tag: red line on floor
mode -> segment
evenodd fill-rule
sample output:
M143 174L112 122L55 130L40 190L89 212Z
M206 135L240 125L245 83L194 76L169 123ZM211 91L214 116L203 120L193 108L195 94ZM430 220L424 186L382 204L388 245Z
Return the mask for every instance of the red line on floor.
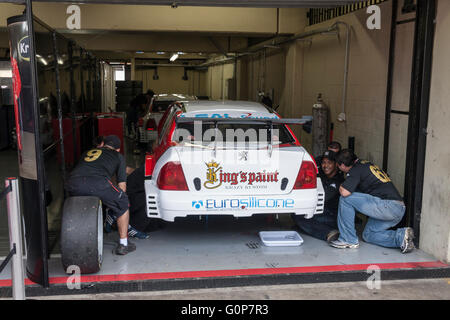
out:
M439 261L432 261L428 262L385 263L343 265L319 266L299 267L273 268L247 269L223 270L188 271L180 272L144 273L135 274L89 275L81 276L80 283L103 282L129 281L144 280L167 279L203 278L216 277L225 277L242 276L257 275L288 274L316 273L327 272L354 271L367 270L369 266L377 265L381 270L404 269L416 269L449 267L450 266ZM50 284L61 284L66 283L70 276L65 276L61 277L50 277ZM0 287L7 287L12 285L11 279L0 280ZM28 279L25 279L25 285L31 285L35 284Z

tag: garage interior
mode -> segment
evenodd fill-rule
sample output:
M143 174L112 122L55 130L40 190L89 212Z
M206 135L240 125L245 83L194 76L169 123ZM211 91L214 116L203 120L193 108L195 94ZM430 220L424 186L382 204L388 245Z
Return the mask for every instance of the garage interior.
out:
M388 249L361 242L359 250L337 250L322 242L302 233L304 243L298 247L267 247L259 240L258 231L295 230L295 225L289 216L256 216L248 218L217 216L190 217L161 225L145 240L134 239L139 253L117 258L112 252L118 238L117 233L105 234L103 264L100 273L82 276L83 292L123 290L146 290L288 282L341 281L348 279L367 279L367 267L377 265L384 271L401 272L391 277L448 276L450 257L449 173L448 162L450 151L444 141L450 132L447 124L450 116L445 103L449 101L450 67L446 60L450 53L450 4L447 0L425 1L392 0L350 1L276 1L228 1L198 1L175 2L171 1L133 1L132 5L119 1L86 1L80 3L81 29L68 29L71 13L68 3L33 1L34 23L40 102L55 101L58 92L53 57L53 29L57 38L59 79L64 118L71 121L71 106L75 104L77 113L102 112L125 112L131 96L151 89L157 93L182 93L209 99L259 101L264 94L270 97L277 112L284 118L299 118L312 114L312 107L320 93L329 108L332 139L354 150L357 155L384 168L408 204L403 224L415 228L417 250L404 256L398 249ZM53 199L47 209L48 235L48 290L43 294L74 293L66 288L67 275L62 266L58 243L64 197L64 171L70 172L83 146L89 146L95 135L95 119L79 118L78 153L73 151L73 135L64 137L65 161L61 161L55 136L57 117L52 114L47 139L43 146L46 170ZM22 14L25 6L14 1L0 2L0 82L3 94L1 115L4 129L0 154L0 179L19 175L17 152L10 140L13 111L7 92L12 86L6 18ZM0 213L0 261L10 251L5 200L1 200ZM126 163L135 168L143 165L143 153L134 155L132 141L124 135ZM369 29L367 8L373 4L380 8L380 29ZM292 126L293 131L307 151L312 152L312 135L298 126ZM11 296L11 275L7 267L0 275L0 296ZM137 85L126 95L119 95L116 86L121 79ZM43 295L42 287L27 278L27 295ZM429 26L434 7L436 22L431 33ZM73 70L68 66L69 56L75 62ZM175 61L169 61L174 54L179 55Z

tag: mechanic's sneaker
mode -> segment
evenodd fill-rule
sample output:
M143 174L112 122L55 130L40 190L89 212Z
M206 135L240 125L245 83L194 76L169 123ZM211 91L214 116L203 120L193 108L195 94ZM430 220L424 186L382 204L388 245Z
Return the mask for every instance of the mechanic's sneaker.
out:
M108 233L112 232L113 226L116 221L116 217L110 214L109 211L107 211L105 219L104 229L106 233Z
M408 253L415 249L415 246L413 242L414 236L414 232L412 228L408 227L405 229L405 233L403 241L401 247L401 252L404 253Z
M134 228L130 226L129 225L128 232L128 236L130 237L134 237L140 239L147 239L151 236L150 235L144 232L139 231Z
M128 240L128 244L129 245L125 246L119 243L120 244L116 247L115 252L116 255L125 255L136 250L136 245Z
M326 241L329 243L333 242L334 241L338 240L340 234L338 230L333 230L328 233Z
M351 249L355 249L359 248L359 243L355 244L346 243L346 242L339 240L334 240L336 241L331 241L329 244L333 247L341 249L349 248Z

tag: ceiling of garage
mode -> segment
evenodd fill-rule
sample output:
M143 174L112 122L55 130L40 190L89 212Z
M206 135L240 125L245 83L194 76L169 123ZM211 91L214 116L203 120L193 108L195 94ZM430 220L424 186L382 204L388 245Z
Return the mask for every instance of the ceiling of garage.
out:
M111 61L128 61L133 58L143 61L150 60L164 62L175 52L182 52L178 61L193 64L199 63L217 55L225 55L245 52L252 45L277 37L288 37L303 31L306 24L306 8L340 6L361 1L349 0L238 0L133 0L129 1L109 0L79 0L75 2L81 6L81 30L69 30L66 25L68 2L33 0L33 13L51 27L93 53L102 60ZM9 15L18 14L11 7L23 7L10 4L6 9L10 10ZM23 0L6 0L11 3L23 3Z
M344 5L357 2L362 2L359 0L78 0L77 3L104 4L124 4L155 5L180 6L205 6L228 7L252 7L275 8L285 8L302 7L306 8L321 7L331 7ZM23 3L26 1L20 0L7 0L2 2ZM62 2L55 0L51 1L45 0L35 0L32 2Z

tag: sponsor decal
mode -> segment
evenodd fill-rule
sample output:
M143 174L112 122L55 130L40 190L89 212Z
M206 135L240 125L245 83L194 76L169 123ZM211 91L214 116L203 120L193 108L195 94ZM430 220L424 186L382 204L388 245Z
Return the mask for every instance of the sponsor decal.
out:
M278 177L279 173L277 170L274 172L268 172L265 170L258 172L248 172L244 171L234 172L223 172L221 165L213 160L206 164L207 167L206 180L204 183L204 187L208 189L215 189L219 187L223 184L228 184L234 186L241 184L251 186L255 183L269 183L278 182Z
M238 116L232 115L234 116L230 116L230 114L226 113L221 114L219 113L198 113L200 114L190 115L182 114L178 117L182 118L186 117L203 118L219 119L232 118L238 118L259 119L278 119L280 118L276 115L260 115L249 113L245 113Z
M19 111L19 101L18 101L20 97L22 86L20 74L17 61L11 56L11 62L13 77L13 82L14 104L15 116L16 132L18 149L21 151L22 149L21 128L20 126Z
M25 36L18 42L18 46L19 60L31 61L30 60L30 41L29 36Z
M217 210L240 210L258 208L258 209L265 208L271 209L272 208L294 208L295 200L293 199L283 199L265 198L249 197L247 198L221 199L209 199L196 201L192 201L192 208L196 209Z

